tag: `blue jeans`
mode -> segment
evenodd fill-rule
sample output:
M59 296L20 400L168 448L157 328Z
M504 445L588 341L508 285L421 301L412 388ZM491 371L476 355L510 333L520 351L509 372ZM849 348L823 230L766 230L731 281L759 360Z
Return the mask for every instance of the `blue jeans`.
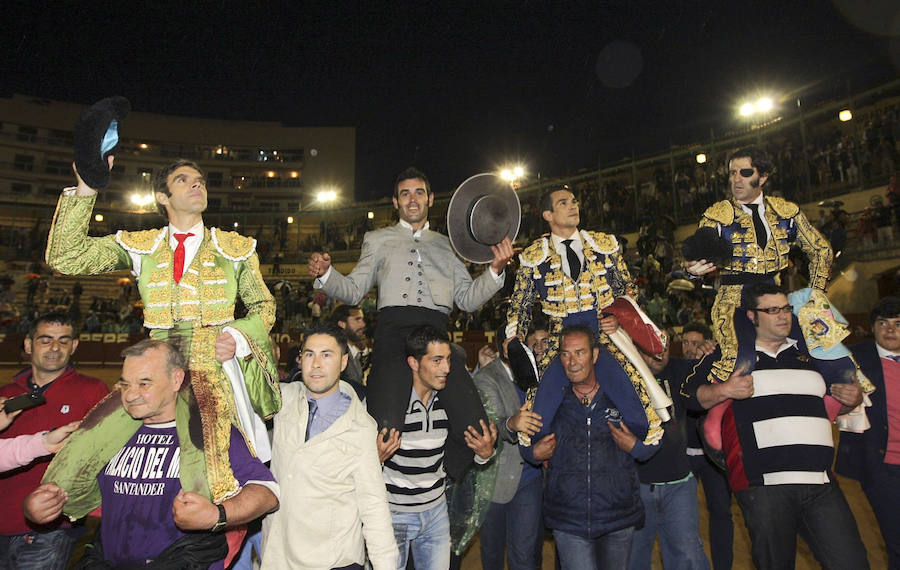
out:
M599 570L628 568L631 545L635 527L628 527L593 539L584 538L558 530L553 531L562 570Z
M33 532L16 535L0 535L0 570L14 570L36 568L42 570L65 570L68 566L78 539L88 531L83 527L79 526L73 528L59 529L46 532Z
M447 570L450 565L450 557L451 549L449 520L446 502L442 499L441 503L424 512L391 512L394 534L399 550L398 570L406 569L408 552L411 546L414 566L417 570Z
M481 557L483 570L504 570L504 549L508 547L509 570L533 570L541 567L541 563L542 531L541 517L542 499L542 478L536 477L519 488L510 502L505 504L491 503L480 531Z
M692 471L702 484L709 516L709 540L713 569L718 570L731 570L733 562L733 525L731 509L731 492L726 474L712 463L705 455L689 456L689 461Z
M816 559L823 568L863 570L869 567L866 552L858 531L854 517L842 493L835 482L825 484L800 484L751 487L736 493L752 543L751 552L754 563L759 570L789 568L795 567L796 539L798 533L809 546Z
M262 561L261 552L261 529L258 527L248 529L248 533L246 537L239 553L233 562L229 570L253 570L252 554L255 550L258 560Z
M635 532L631 548L630 570L650 570L653 545L658 532L660 538L660 546L664 567L668 570L709 570L709 563L704 552L698 531L699 523L697 493L698 484L695 478L691 477L687 481L665 485L640 484L640 492L645 511L645 526Z

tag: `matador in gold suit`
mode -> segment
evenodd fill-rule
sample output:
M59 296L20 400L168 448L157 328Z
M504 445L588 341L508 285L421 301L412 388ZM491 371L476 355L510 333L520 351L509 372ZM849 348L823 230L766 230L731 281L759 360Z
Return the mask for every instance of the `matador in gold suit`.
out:
M773 168L767 157L760 149L750 147L735 152L729 162L732 197L714 204L705 211L699 223L699 227L713 227L732 244L732 257L721 269L719 276L720 285L711 312L712 328L715 340L722 347L722 358L714 365L711 373L717 381L726 381L735 369L737 346L733 322L734 310L741 306L743 285L761 281L778 282L778 273L788 267L788 255L792 245L797 243L808 258L809 287L821 293L825 291L833 258L832 248L827 240L809 221L796 204L779 197L765 195L762 190ZM716 268L703 260L687 260L688 271L695 275L708 273Z
M272 417L281 406L277 370L268 333L275 318L275 303L260 274L254 239L203 225L200 214L206 205L205 179L195 164L182 161L163 170L162 190L157 189L157 199L165 201L170 222L166 227L140 231L121 231L102 237L87 237L95 195L76 195L76 188L64 189L51 225L46 254L47 262L56 270L69 275L96 274L126 269L134 272L144 307L144 326L150 330L150 337L171 342L186 356L191 374L191 384L202 417L203 443L209 496L217 503L240 490L230 466L228 453L232 423L240 428L251 450L266 461L271 455L262 420ZM173 223L180 209L195 208L194 224L180 235ZM234 338L233 355L217 360L217 339L225 332ZM235 319L235 304L239 298L247 309L247 316ZM177 190L176 183L187 189ZM193 240L187 247L178 247Z
M542 416L545 430L549 427L568 381L558 359L560 331L566 326L583 325L590 329L603 349L595 367L599 378L603 378L605 391L612 399L635 435L649 445L657 443L663 432L660 424L669 417L659 418L664 409L648 390L645 375L652 375L636 351L630 337L621 330L604 331L604 321L610 306L618 299L636 299L638 291L632 280L617 241L613 235L577 229L580 216L577 201L567 188L545 192L541 199L543 215L552 232L536 240L522 252L507 316L506 336L525 340L534 303L539 300L542 311L548 320L549 346L538 364L538 372L541 378L539 388L531 389L528 395L534 411ZM661 332L635 306L633 311L645 320L639 324L652 330L662 345ZM520 433L520 443L527 446L531 440ZM618 341L626 337L627 347Z

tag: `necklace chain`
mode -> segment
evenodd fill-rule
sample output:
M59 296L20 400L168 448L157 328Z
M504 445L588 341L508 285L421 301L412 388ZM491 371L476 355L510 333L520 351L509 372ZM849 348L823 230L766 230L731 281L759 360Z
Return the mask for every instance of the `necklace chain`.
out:
M590 396L599 388L599 384L595 382L594 386L586 392L582 392L573 386L572 388L574 392L578 394L581 397L580 400L583 406L589 406L591 401Z

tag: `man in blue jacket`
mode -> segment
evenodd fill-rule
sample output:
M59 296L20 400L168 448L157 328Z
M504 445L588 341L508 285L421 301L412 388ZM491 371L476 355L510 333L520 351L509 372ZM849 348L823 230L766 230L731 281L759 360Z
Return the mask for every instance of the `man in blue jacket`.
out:
M600 369L619 365L611 355L597 347L593 331L584 325L565 327L560 334L560 359L569 382L564 388L563 400L550 426L545 426L533 437L533 447L520 447L523 456L533 464L549 459L543 503L545 524L553 530L562 568L578 570L593 570L601 568L627 568L632 539L636 527L644 523L644 513L634 459L647 460L659 447L646 445L631 432L605 392L601 377L595 375L595 364L602 358Z
M872 427L861 434L846 432L841 433L835 468L839 474L859 480L877 518L886 546L890 569L900 568L900 297L885 297L871 311L871 321L875 339L852 347L852 352L862 370L875 386L875 390L870 396L872 406L865 409Z

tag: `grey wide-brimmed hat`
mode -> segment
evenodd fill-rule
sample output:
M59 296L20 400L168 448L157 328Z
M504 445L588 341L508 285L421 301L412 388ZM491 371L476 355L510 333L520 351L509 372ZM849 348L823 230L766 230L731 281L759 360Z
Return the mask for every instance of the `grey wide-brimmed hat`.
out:
M475 263L488 263L494 258L491 247L509 236L510 240L515 240L521 223L521 206L517 195L508 182L496 174L484 173L472 176L463 182L455 191L450 201L447 212L447 225L450 241L457 254L468 261Z

